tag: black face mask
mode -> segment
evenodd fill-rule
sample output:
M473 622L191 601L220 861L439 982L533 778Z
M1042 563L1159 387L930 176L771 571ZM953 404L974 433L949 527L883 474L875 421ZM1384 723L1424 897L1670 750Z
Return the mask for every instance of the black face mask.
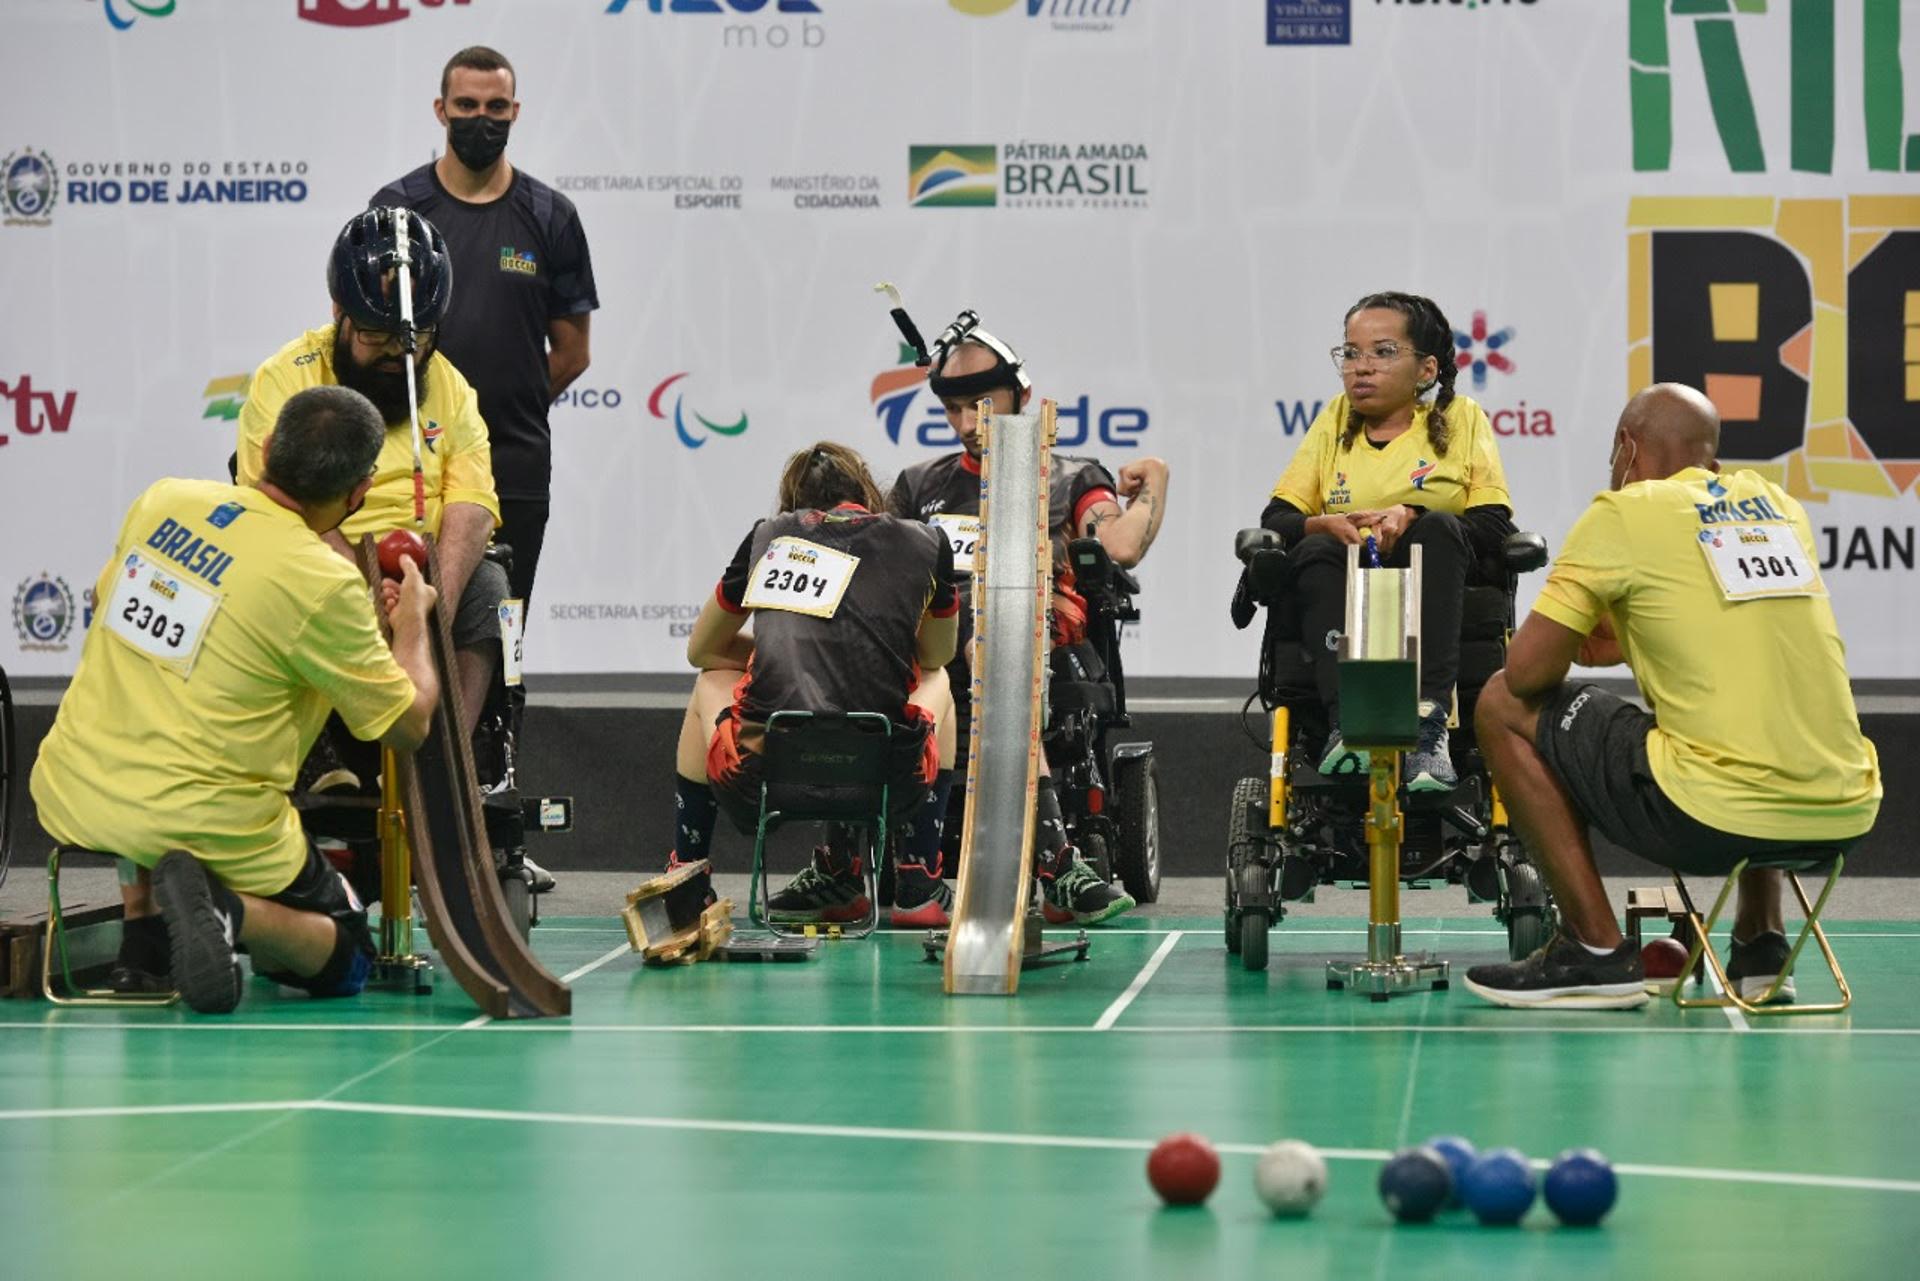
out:
M449 117L448 136L450 149L464 166L477 173L490 168L499 160L507 144L511 121L481 115Z

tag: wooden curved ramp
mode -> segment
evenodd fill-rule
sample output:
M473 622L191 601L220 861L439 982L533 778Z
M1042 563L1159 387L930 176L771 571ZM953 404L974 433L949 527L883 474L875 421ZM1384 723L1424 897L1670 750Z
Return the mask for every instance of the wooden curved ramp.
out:
M415 880L431 941L454 979L485 1013L496 1019L555 1017L571 1013L571 991L540 964L515 928L501 890L487 836L470 741L459 729L463 725L447 602L443 599L431 613L428 640L442 688L428 740L410 757L401 759L401 779ZM428 579L438 584L440 576L437 546L429 539ZM372 555L370 540L362 548L363 569ZM378 575L377 562L371 566L374 582Z

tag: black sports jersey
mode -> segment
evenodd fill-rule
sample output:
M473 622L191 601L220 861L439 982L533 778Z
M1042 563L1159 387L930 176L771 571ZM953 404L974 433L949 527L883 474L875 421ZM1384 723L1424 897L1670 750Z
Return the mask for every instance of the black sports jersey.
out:
M369 204L409 206L429 219L445 236L452 259L454 290L439 329L439 347L474 386L491 441L496 492L502 497L544 499L549 496L551 469L547 340L551 320L589 312L599 307L588 246L575 206L566 196L517 169L505 195L482 205L459 200L446 191L430 162L377 192Z
M980 469L978 461L964 451L914 464L899 473L889 497L889 508L895 515L930 523L940 514L977 517L980 509ZM1091 458L1057 454L1052 457L1049 490L1049 526L1055 546L1055 564L1064 567L1065 544L1072 538L1086 509L1102 500L1118 503L1116 481L1100 462Z
M754 653L734 701L742 720L761 722L777 710L881 712L900 719L918 679L917 638L923 616L950 617L959 609L950 544L925 527L847 504L828 512L812 510L786 513L757 523L741 544L715 590L718 603L731 612L754 612Z
M895 515L936 525L947 535L961 577L970 575L977 524L969 526L940 517L977 517L980 509L980 470L978 461L964 451L913 464L898 475L889 496L889 506ZM1104 466L1094 459L1058 454L1052 456L1049 486L1049 523L1056 576L1067 569L1066 544L1073 538L1087 509L1099 501L1118 502L1116 482ZM971 610L962 616L959 647L948 669L957 700L964 700L970 692L968 646L972 633Z

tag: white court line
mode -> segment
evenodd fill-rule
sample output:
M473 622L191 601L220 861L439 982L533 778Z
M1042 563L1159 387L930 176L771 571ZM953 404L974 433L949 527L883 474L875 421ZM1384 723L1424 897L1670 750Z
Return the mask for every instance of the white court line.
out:
M1174 933L1204 933L1191 927L1125 927L1111 928L1102 926L1089 929L1089 940L1094 941L1103 936L1132 935L1162 936ZM1402 935L1506 938L1505 930L1426 928L1403 926ZM1365 937L1365 926L1339 929L1296 927L1283 924L1274 928L1283 935L1305 936ZM1920 931L1902 932L1836 932L1831 925L1826 925L1829 942L1858 939L1903 939L1920 938ZM624 932L620 925L602 926L537 926L536 930L554 933L615 934ZM924 941L924 931L880 931L874 938L913 940L916 944Z
M1094 1031L1106 1031L1111 1029L1120 1016L1144 988L1182 937L1182 932L1176 930L1169 934L1135 977L1127 989L1109 1005L1092 1027Z
M745 1135L1115 1151L1150 1151L1155 1140L1113 1137L938 1130L627 1115L535 1112L315 1099L290 1102L0 1110L0 1121L73 1119L273 1110L392 1116L432 1120L477 1120L510 1123L738 1134ZM1920 1180L1627 1163L1613 1166L1619 1174L1704 1181L1920 1194ZM1327 1159L1380 1162L1392 1155L1383 1149L1319 1148ZM1265 1143L1215 1143L1216 1150L1238 1156L1256 1156L1265 1151ZM1535 1159L1534 1168L1546 1169L1548 1161Z
M560 1020L489 1022L481 1029L492 1035L587 1034L630 1035L1084 1035L1094 1033L1233 1035L1387 1035L1423 1032L1428 1035L1551 1035L1724 1036L1736 1031L1730 1027L1634 1027L1630 1020L1610 1018L1606 1023L1580 1026L1544 1026L1516 1021L1502 1025L1440 1026L1409 1024L1134 1024L1098 1029L1087 1025L681 1024L578 1024ZM97 1022L43 1023L27 1021L0 1021L0 1030L147 1032L395 1033L448 1033L482 1026L478 1018L464 1025L389 1023L316 1025L263 1022ZM1920 1028L1859 1028L1773 1025L1762 1034L1781 1037L1918 1037Z
M308 1100L157 1105L138 1105L0 1110L0 1120L75 1119L265 1112L280 1112L306 1110L311 1106Z
M623 955L631 953L631 943L623 943L597 959L562 976L559 981L563 984L570 983L594 971Z
M1721 1007L1729 1024L1736 1031L1744 1033L1753 1031L1742 1011L1731 1005ZM1704 958L1701 963L1705 968L1705 976L1715 995L1719 997L1725 997L1726 993L1711 965L1706 965ZM1683 976L1676 979L1676 983L1685 980Z

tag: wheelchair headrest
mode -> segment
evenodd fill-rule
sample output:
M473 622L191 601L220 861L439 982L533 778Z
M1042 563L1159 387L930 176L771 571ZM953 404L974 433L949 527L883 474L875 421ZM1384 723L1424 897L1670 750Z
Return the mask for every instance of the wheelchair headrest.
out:
M1278 532L1264 528L1241 529L1236 535L1234 545L1235 555L1244 565L1243 577L1247 607L1268 603L1286 587L1287 555ZM1236 605L1234 611L1237 620L1243 612L1250 622L1251 614L1244 606Z
M1277 532L1264 528L1247 528L1237 532L1234 542L1235 557L1244 565L1250 565L1256 552L1269 549L1278 550L1282 547L1280 536Z
M1535 532L1518 530L1507 535L1502 546L1502 562L1508 572L1518 574L1533 572L1546 565L1549 558L1547 543L1543 536Z

